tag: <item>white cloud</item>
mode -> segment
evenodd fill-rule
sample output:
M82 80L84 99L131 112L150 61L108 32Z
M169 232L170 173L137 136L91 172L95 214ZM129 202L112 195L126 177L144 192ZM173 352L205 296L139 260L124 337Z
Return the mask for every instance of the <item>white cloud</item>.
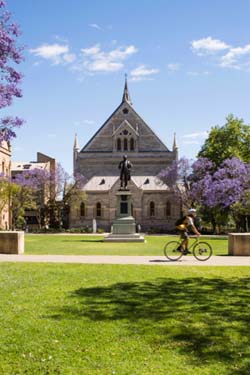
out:
M67 45L63 45L55 43L53 44L44 44L34 49L30 49L30 53L38 57L45 59L49 61L54 65L62 64L66 64L75 60L75 55L69 53L69 46Z
M181 66L181 64L179 63L170 63L167 65L167 69L172 72L175 72L180 70Z
M208 135L208 131L202 131L204 132L199 132L187 134L183 135L183 138L193 139L202 138L206 138Z
M191 43L191 47L194 53L195 53L200 56L212 54L215 54L230 48L230 46L224 42L218 39L214 39L209 36L209 37L197 40L193 40Z
M250 66L250 46L249 44L242 47L238 47L232 48L223 56L221 57L220 66L224 68L246 69L249 70Z
M223 68L228 68L241 70L250 71L250 43L243 46L239 46L233 47L226 43L220 40L216 39L212 39L211 37L201 39L192 41L191 44L193 52L199 56L212 55L214 56L214 62L218 65ZM188 72L187 75L195 75L208 74L208 72L197 72Z
M133 81L139 80L146 79L155 74L159 73L159 69L152 68L148 68L144 65L141 65L139 66L130 72L130 74L132 78Z
M58 43L52 44L43 44L35 48L30 50L30 53L37 57L40 57L40 61L35 64L38 65L41 61L41 59L49 61L53 65L67 65L71 71L82 73L95 74L99 72L114 72L123 69L125 60L130 57L138 51L134 45L122 46L113 46L109 51L105 51L102 49L100 44L96 44L87 48L82 48L78 56L71 52L68 44Z
M96 29L101 30L101 28L98 24L94 23L90 24L89 23L89 27L95 28Z
M83 67L89 72L105 72L118 71L124 67L123 61L130 57L132 55L137 52L137 48L132 45L125 47L118 47L108 52L102 51L100 46L101 45L97 44L89 48L85 48L81 50L84 59L83 63Z
M197 76L208 75L211 73L207 71L197 72L199 71L189 71L188 70L187 75L192 76Z

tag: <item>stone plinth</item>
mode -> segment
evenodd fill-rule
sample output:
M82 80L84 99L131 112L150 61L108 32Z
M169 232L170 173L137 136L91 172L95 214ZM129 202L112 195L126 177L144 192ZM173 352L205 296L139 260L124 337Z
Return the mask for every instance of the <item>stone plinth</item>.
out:
M229 236L228 247L228 251L229 255L245 256L249 255L250 257L250 233L230 233Z
M0 253L9 254L23 254L24 252L24 232L22 231L0 231Z
M131 192L126 190L118 191L116 195L117 199L117 215L116 219L113 224L112 229L112 233L103 240L106 242L144 242L144 237L136 232L136 225L134 217L131 214L131 204L132 196Z

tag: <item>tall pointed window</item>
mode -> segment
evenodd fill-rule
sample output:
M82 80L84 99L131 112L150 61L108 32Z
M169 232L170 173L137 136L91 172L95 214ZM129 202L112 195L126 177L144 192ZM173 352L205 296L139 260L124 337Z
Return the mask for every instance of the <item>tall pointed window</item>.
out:
M155 203L152 201L151 200L149 207L149 215L150 217L154 217L155 215Z
M121 140L119 137L117 140L117 151L121 151Z
M99 202L97 202L96 207L96 217L101 217L101 211L102 211L101 207L101 203Z
M130 138L130 151L134 151L135 145L134 138Z
M85 204L83 201L80 205L80 216L83 217L85 216Z
M127 138L124 138L124 151L127 151L128 149L128 142Z
M171 203L172 202L168 201L166 203L166 216L171 216Z

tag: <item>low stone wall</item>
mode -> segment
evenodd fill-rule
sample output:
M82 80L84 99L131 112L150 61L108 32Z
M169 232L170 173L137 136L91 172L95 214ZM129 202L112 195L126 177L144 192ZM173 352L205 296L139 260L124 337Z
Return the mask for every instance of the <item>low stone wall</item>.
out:
M0 253L9 254L23 254L24 252L24 232L22 231L0 231Z
M229 255L247 256L249 255L250 257L250 233L230 233L229 236L228 247L228 251Z

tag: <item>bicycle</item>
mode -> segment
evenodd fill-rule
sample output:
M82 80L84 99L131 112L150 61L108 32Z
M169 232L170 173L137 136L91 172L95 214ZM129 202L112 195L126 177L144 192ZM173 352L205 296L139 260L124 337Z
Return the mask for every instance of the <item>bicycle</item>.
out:
M200 261L205 261L209 259L212 255L213 251L211 245L204 241L200 241L198 237L189 237L191 238L195 238L195 241L189 246L188 251L192 251L191 252L196 259ZM164 248L164 254L166 258L172 261L176 261L180 259L183 255L186 255L184 249L181 249L181 244L183 240L180 238L177 242L176 240L167 242Z

